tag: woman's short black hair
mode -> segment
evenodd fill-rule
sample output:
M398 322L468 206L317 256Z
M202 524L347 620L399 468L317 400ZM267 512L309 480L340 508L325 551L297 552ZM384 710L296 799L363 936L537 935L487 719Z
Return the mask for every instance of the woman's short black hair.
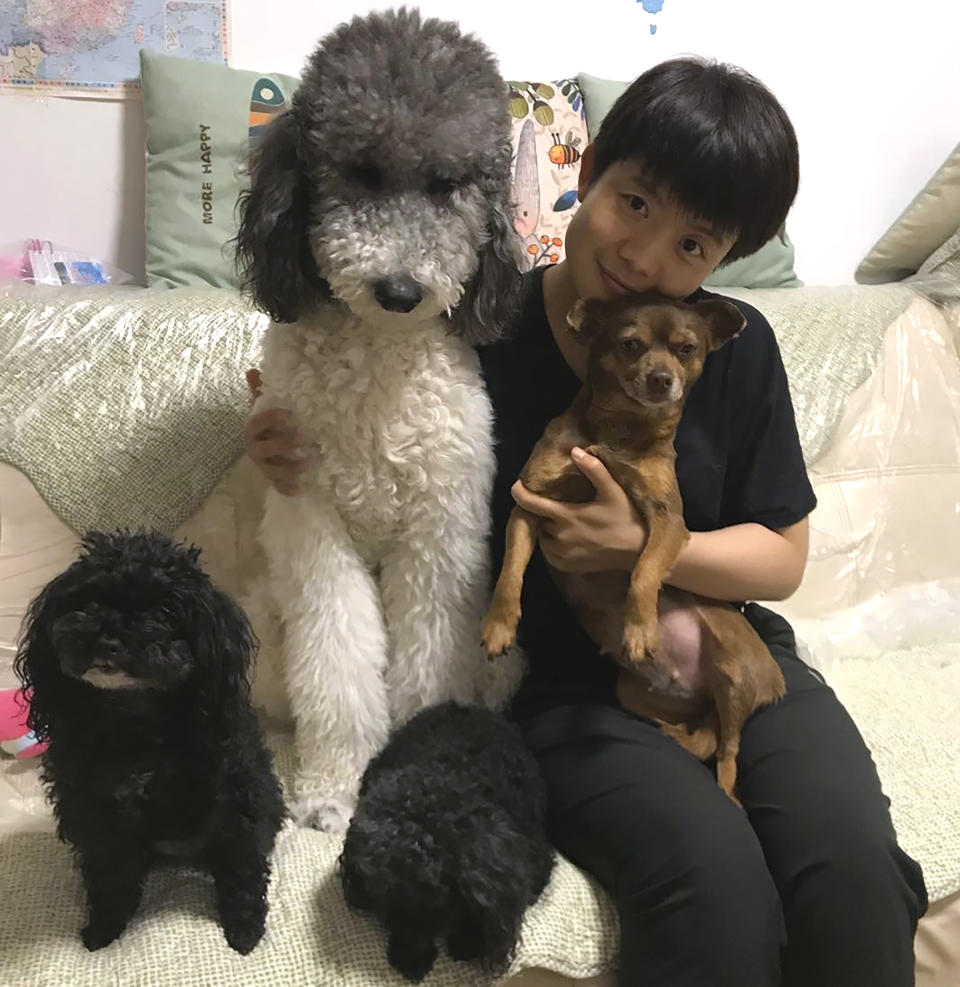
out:
M721 232L738 236L725 258L725 263L753 253L781 230L798 188L799 160L795 131L785 111L770 91L754 77L739 68L699 58L687 57L665 61L639 76L617 100L605 118L595 141L593 179L599 178L609 165L626 160L639 160L648 179L667 190L682 209Z

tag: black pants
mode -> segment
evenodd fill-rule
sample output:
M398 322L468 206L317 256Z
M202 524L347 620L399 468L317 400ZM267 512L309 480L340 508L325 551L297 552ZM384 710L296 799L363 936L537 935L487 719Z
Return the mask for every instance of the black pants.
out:
M757 712L745 726L738 761L738 790L746 812L735 807L717 787L712 772L649 723L612 705L566 705L542 712L522 724L528 743L538 757L550 794L549 828L556 846L567 858L595 876L615 899L621 922L619 984L631 987L901 987L914 984L913 935L928 902L921 870L898 846L874 764L857 729L831 689L798 657L790 625L771 612L751 604L746 611L784 672L788 693L780 703Z

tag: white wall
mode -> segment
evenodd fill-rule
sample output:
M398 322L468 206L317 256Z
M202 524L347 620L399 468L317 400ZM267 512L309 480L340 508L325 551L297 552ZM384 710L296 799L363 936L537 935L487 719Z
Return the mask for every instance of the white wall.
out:
M786 0L665 0L660 14L648 15L639 0L555 0L546 4L513 0L421 0L424 12L456 18L497 52L505 77L556 78L582 71L612 78L631 78L652 63L679 53L694 52L741 64L768 84L783 102L796 127L801 147L801 189L788 226L797 247L797 271L809 284L850 282L857 263L960 139L960 2L953 0L849 0L797 3ZM143 123L139 104L17 96L0 97L0 247L30 235L92 250L140 277L143 273ZM297 73L316 39L344 18L388 3L352 0L232 0L232 63L235 67Z

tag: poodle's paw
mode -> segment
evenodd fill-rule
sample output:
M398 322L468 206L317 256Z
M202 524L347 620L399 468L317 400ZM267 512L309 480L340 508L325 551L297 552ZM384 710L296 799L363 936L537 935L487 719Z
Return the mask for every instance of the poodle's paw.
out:
M297 824L303 827L316 829L323 832L335 834L344 832L347 828L353 813L354 806L347 801L315 794L301 796L291 807L291 815Z
M483 952L483 946L480 929L467 925L461 925L451 931L446 940L447 951L451 958L457 961L472 961L478 959Z
M432 969L439 953L435 944L429 941L420 941L412 942L392 932L389 940L387 954L388 962L408 981L418 983L423 980Z
M115 921L90 921L82 930L81 937L85 947L92 952L100 949L110 944L119 938L125 927L126 923L119 923Z
M247 955L257 946L265 931L266 907L247 914L237 914L222 918L224 936L227 942L234 950L242 955Z

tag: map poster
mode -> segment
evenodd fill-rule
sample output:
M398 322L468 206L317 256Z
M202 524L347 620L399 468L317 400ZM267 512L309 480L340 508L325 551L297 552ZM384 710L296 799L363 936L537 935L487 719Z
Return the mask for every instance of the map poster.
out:
M139 51L144 48L180 57L226 63L228 55L228 29L227 0L0 0L0 92L9 92L101 98L126 98L139 96Z

